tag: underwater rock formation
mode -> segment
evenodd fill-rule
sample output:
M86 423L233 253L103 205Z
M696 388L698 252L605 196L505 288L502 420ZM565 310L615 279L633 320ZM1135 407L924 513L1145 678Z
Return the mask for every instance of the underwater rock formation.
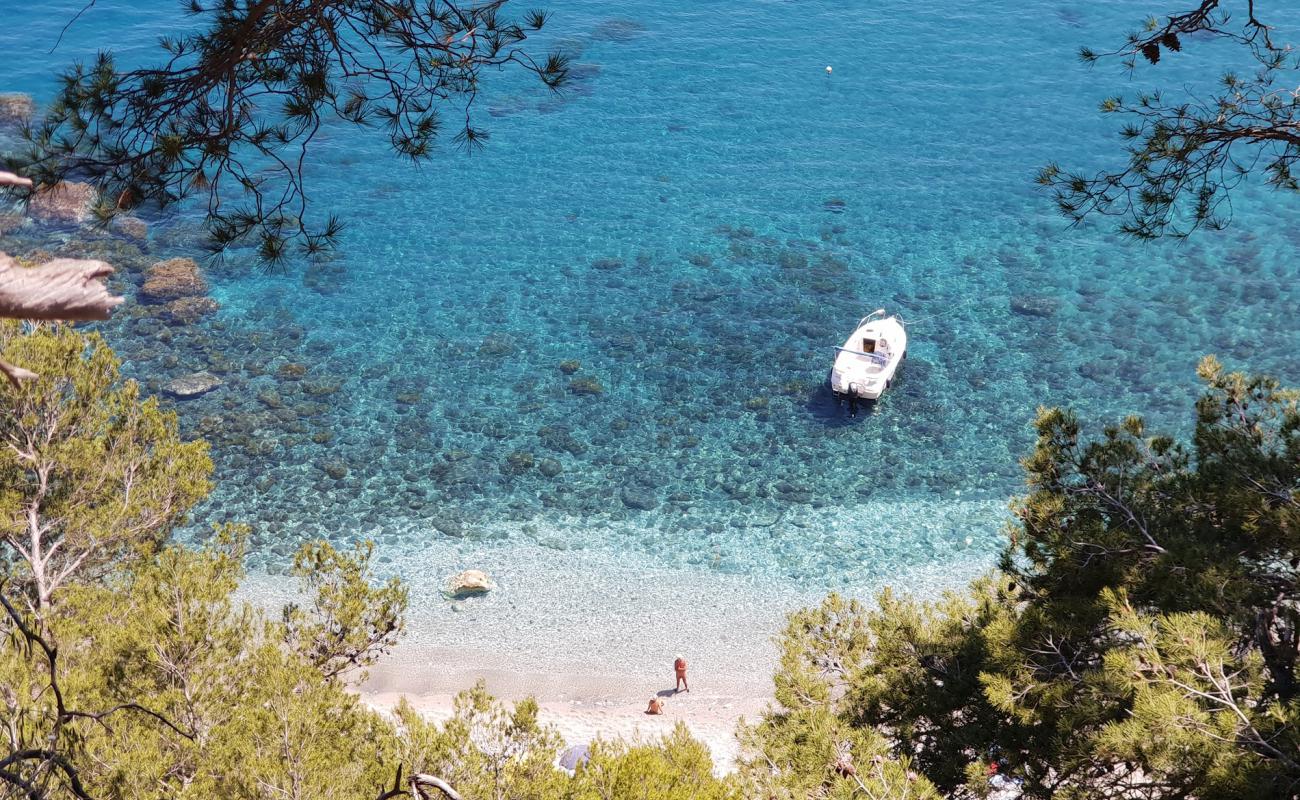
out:
M598 379L591 377L579 377L571 381L569 385L570 390L573 394L581 396L595 396L604 393L604 387Z
M136 217L130 216L116 216L112 221L111 227L113 231L128 239L139 242L144 242L148 236L148 223Z
M1053 316L1059 309L1060 301L1050 297L1034 295L1016 295L1011 298L1010 307L1013 312L1025 316L1031 316L1044 318Z
M38 191L32 196L28 208L29 214L35 219L41 222L55 224L80 224L90 221L94 215L94 207L98 199L98 194L94 187L87 183L77 182L61 182L52 187Z
M163 390L169 395L179 399L189 399L201 396L223 385L223 380L205 370L176 378L164 384Z
M201 296L207 293L208 288L196 262L189 258L174 258L156 263L147 270L144 283L140 289L140 299L145 302L163 303L184 298Z
M21 124L33 116L35 109L34 101L30 95L23 93L0 93L0 125L10 125Z
M161 316L168 321L177 324L192 324L217 312L219 307L216 301L207 297L185 297L166 303L162 308Z

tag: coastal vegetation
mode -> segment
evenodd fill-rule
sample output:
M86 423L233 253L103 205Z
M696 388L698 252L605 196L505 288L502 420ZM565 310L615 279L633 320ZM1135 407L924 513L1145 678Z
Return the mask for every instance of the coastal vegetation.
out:
M707 748L680 729L660 743L598 743L585 767L572 780L551 766L564 745L555 732L537 723L537 705L529 700L507 708L477 688L460 696L452 720L433 726L404 704L390 718L368 708L347 687L396 642L402 631L408 593L398 580L376 580L370 543L342 552L321 541L304 545L293 560L303 597L273 613L235 599L250 531L241 525L222 525L200 546L170 540L173 530L209 491L211 466L203 441L181 441L174 416L119 376L117 360L99 337L56 326L25 330L8 321L0 331L0 354L39 369L38 377L0 389L0 404L11 411L0 417L0 505L5 547L0 565L0 720L0 797L49 798L237 797L392 797L421 790L401 777L435 772L467 798L732 798L730 786L713 776Z
M1300 393L1267 378L1227 372L1210 356L1198 368L1205 385L1190 443L1151 431L1134 415L1089 440L1076 416L1060 408L1039 411L1036 447L1023 463L1030 492L1014 504L1015 522L998 571L936 602L924 602L885 590L874 608L831 595L820 606L793 614L783 639L781 666L775 677L777 708L747 733L757 753L743 772L756 785L814 786L837 779L846 752L855 754L858 772L883 758L915 772L946 796L981 797L1008 779L1030 798L1273 798L1294 796L1300 783L1300 706L1296 669L1300 640Z
M598 742L572 776L553 767L565 745L529 699L507 706L479 686L460 695L452 719L435 725L406 703L385 715L366 706L351 688L402 636L409 595L400 580L378 578L374 546L307 542L291 561L302 596L280 608L257 608L237 598L251 533L243 524L221 524L198 545L173 536L214 487L207 445L181 437L177 417L120 375L118 360L97 334L10 321L0 324L0 363L22 365L22 377L0 387L0 738L0 797L57 798L451 797L537 800L988 797L1004 789L1031 798L1267 798L1296 796L1300 785L1300 585L1300 393L1266 377L1233 373L1206 357L1190 440L1154 432L1136 415L1093 435L1070 410L1043 408L999 566L970 586L929 602L885 590L871 606L835 595L792 615L782 638L773 709L739 731L744 753L735 776L716 777L707 748L681 727L659 742ZM540 12L507 22L497 2L478 6L328 2L270 15L267 1L193 6L210 27L169 43L167 69L119 71L109 55L71 71L51 112L27 132L31 149L16 166L45 186L80 177L97 184L100 217L202 197L215 249L253 241L267 262L331 247L341 227L334 220L311 224L300 160L326 116L384 127L395 151L417 162L430 158L441 102L465 108L485 68L517 63L555 89L568 73L563 56L534 60L515 47L546 21ZM1205 32L1245 45L1262 68L1253 78L1225 77L1223 93L1201 104L1167 103L1157 95L1107 102L1104 111L1132 116L1128 168L1087 178L1050 167L1041 176L1069 218L1119 214L1123 231L1144 239L1224 225L1223 203L1241 173L1262 168L1272 185L1293 190L1295 95L1274 90L1290 59L1249 5L1233 29L1219 0L1206 0L1195 10L1151 25L1114 54L1135 68L1157 64ZM172 278L197 275L197 267L177 263L151 276L155 300L184 301ZM598 377L565 378L568 393L594 400L607 391ZM466 114L454 139L469 149L487 136ZM277 187L245 170L241 149L271 168ZM658 502L624 489L621 504L647 512ZM508 456L509 474L534 468L532 453ZM767 398L749 398L746 410L766 413ZM572 377L582 364L565 359L558 371ZM331 463L324 474L341 480L348 467Z

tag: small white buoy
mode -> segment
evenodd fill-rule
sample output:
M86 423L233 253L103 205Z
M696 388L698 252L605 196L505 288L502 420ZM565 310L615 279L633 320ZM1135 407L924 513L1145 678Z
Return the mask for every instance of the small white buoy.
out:
M965 538L965 543L968 547L969 546L973 543L973 538L969 536L968 536L966 537Z
M832 66L828 65L826 68L826 72L829 77L831 75L833 71Z

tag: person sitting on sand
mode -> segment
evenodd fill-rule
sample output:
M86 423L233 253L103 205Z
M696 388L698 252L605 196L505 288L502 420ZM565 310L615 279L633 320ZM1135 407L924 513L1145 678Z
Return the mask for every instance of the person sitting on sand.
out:
M687 681L687 662L681 655L677 655L674 664L676 679L675 691L685 691L689 692L689 687Z
M653 697L649 702L648 708L645 713L649 715L662 715L664 712L664 705L663 700L658 697Z

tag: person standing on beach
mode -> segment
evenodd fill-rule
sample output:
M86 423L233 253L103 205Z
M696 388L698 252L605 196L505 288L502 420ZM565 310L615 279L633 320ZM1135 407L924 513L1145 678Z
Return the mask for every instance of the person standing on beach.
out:
M674 664L676 679L675 691L685 691L689 692L689 687L687 681L687 662L681 655L677 655Z

